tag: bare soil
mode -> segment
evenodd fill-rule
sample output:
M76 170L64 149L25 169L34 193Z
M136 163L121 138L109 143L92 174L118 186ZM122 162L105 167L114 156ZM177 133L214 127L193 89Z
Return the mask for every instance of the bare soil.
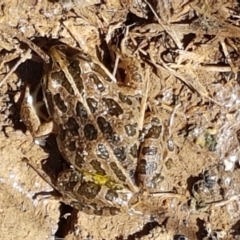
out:
M0 150L1 154L0 167L0 205L1 239L94 239L167 239L240 239L240 171L239 167L240 151L240 79L239 74L240 34L239 19L240 7L238 1L141 1L131 0L127 1L115 0L108 1L92 0L84 1L80 0L70 1L6 0L0 2L0 120ZM109 69L113 69L114 63L105 60L111 58L111 47L120 43L126 33L127 25L128 29L127 37L129 46L134 49L134 55L149 66L146 76L151 80L149 105L159 113L166 128L164 157L163 180L159 191L176 193L185 197L185 201L174 198L149 199L145 206L156 206L160 209L153 215L121 215L109 217L87 215L72 208L61 202L61 197L49 197L49 192L54 190L23 160L27 158L40 166L48 175L56 175L64 165L53 136L48 139L45 146L35 144L31 135L26 129L20 117L20 106L25 85L30 84L32 88L38 84L44 71L43 65L49 60L46 49L51 44L64 43L70 46L82 49L85 53L100 58ZM201 183L194 192L194 183Z

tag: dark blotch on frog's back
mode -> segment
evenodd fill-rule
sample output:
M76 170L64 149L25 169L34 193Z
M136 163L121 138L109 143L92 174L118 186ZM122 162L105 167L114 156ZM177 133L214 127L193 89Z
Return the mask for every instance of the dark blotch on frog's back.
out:
M120 181L125 182L126 181L126 177L123 175L122 171L118 168L116 163L115 162L112 162L111 161L110 166L116 176Z
M60 94L61 93L58 93L53 96L54 103L58 108L61 112L66 113L67 111L67 107L64 100L62 98Z
M91 98L87 98L87 100L86 101L91 112L91 113L95 113L98 109L98 103L95 99Z
M98 144L96 150L95 149L96 153L96 154L99 158L103 159L107 159L109 158L109 154L106 147L102 144Z
M93 199L97 196L101 189L101 186L100 185L93 182L89 182L91 181L87 182L82 182L82 183L78 189L77 192L80 195L82 195L89 199Z
M80 135L79 134L79 125L75 119L76 118L71 117L70 116L65 124L66 130L68 130L69 131L71 135L76 136Z
M78 117L87 119L88 116L87 111L86 109L80 101L78 101L76 105L76 109L74 110L76 110L76 114Z
M122 113L123 115L123 110L120 106L114 99L108 98L103 98L102 100L105 105L107 111L109 115L119 117Z
M97 122L98 126L103 134L107 134L108 136L112 136L113 134L113 129L111 125L106 119L102 117L98 117L97 120Z
M115 147L113 148L113 152L119 162L124 162L126 160L127 154L125 149L122 145L122 147Z
M101 167L101 163L95 159L91 161L90 164L90 166L91 164L94 170L95 170L97 174L104 176L106 175L106 174L105 170Z
M83 81L81 77L81 70L79 65L79 61L77 60L72 60L69 65L68 68L68 70L74 81L79 92L80 93L82 93L84 88ZM69 90L67 89L70 94L74 94L74 91L70 89Z
M135 124L129 124L124 126L126 134L131 137L135 136L138 132L137 129L137 123L133 123Z
M89 141L96 140L98 136L98 134L97 130L93 124L86 124L84 127L84 134L85 138Z

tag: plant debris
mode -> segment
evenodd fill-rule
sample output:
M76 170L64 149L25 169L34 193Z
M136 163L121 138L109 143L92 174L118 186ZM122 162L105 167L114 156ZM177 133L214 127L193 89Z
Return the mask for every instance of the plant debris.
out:
M65 237L64 239L224 239L240 239L239 225L240 213L239 209L240 183L239 163L240 155L240 84L239 70L240 40L240 6L238 1L176 1L119 0L103 1L93 0L25 1L7 0L1 3L0 18L1 22L0 41L0 101L1 105L0 124L2 130L0 134L1 162L1 204L0 217L2 224L1 239L23 239ZM148 109L158 113L164 126L164 143L161 147L163 157L161 177L159 176L159 192L170 192L184 198L150 198L145 202L145 206L155 206L159 210L153 215L120 215L109 217L90 216L73 209L68 212L59 210L61 200L41 197L35 199L35 193L52 191L51 187L21 160L26 158L42 166L44 170L54 176L58 167L61 171L63 163L54 140L46 143L45 149L36 144L20 119L20 105L25 84L36 86L41 80L43 65L49 61L46 49L50 44L61 43L80 49L87 54L96 58L120 80L121 59L130 55L142 68L149 80L148 95L144 100ZM66 224L60 224L63 219L67 219ZM50 159L57 159L52 164ZM57 231L62 236L55 236Z

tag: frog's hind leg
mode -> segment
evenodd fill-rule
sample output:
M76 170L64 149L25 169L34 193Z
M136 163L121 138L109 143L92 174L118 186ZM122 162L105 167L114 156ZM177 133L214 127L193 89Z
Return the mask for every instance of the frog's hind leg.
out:
M139 155L138 160L138 166L137 170L138 180L139 185L144 188L156 188L157 184L161 179L161 173L163 162L161 139L163 129L161 120L155 115L151 115L145 119L143 127L140 138L141 143Z

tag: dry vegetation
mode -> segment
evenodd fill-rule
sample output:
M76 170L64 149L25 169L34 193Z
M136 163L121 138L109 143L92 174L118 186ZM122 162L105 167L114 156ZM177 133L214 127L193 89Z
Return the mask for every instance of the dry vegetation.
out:
M1 154L0 169L0 203L1 239L54 239L54 235L68 239L187 239L240 239L240 204L239 200L240 188L239 162L240 156L240 80L239 76L240 36L240 6L236 0L226 1L177 1L112 0L108 1L92 0L71 0L55 2L46 0L26 1L6 0L0 2L0 29L0 102L1 106L0 119L0 144ZM33 140L21 120L19 112L24 87L27 83L33 86L41 80L43 64L49 61L47 50L48 46L60 42L81 49L86 53L99 59L112 71L115 63L113 49L130 54L145 66L141 70L150 81L148 100L149 107L160 114L165 130L162 145L164 155L163 180L160 191L173 191L186 197L186 202L174 198L164 199L149 199L148 205L162 206L154 215L139 216L123 215L108 217L89 216L64 205L57 199L44 199L34 198L36 193L52 191L51 187L31 168L21 160L25 157L39 164L44 158L48 164L41 163L53 176L62 160L49 164L52 159L60 159L54 139L48 141L45 147L33 144Z

